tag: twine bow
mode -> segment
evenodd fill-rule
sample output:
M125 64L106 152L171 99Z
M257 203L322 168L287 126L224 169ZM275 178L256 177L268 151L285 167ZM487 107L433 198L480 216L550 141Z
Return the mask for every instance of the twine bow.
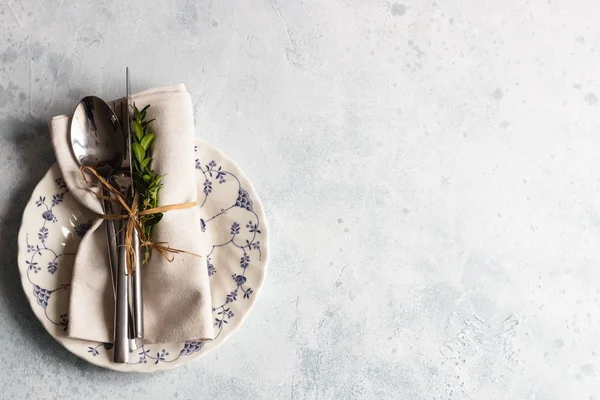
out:
M100 193L93 192L97 198L108 201L119 203L125 213L120 215L114 214L110 214L101 216L102 219L113 220L126 220L125 244L127 255L127 268L130 274L135 270L136 260L135 250L133 246L133 230L135 229L138 235L141 248L150 248L157 251L169 262L174 261L174 254L188 254L199 257L200 255L183 250L170 247L167 242L153 242L145 234L138 217L143 216L166 212L167 211L191 208L196 206L196 202L190 202L161 206L141 211L138 211L139 194L135 192L131 206L128 205L122 193L97 173L93 167L83 166L80 168L84 181L91 187L92 183L88 178L86 172L94 176L104 188L114 195L114 198Z

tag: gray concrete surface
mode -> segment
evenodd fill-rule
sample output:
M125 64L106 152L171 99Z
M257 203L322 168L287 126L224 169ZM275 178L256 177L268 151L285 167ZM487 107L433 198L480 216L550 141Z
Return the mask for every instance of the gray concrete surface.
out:
M367 0L138 1L58 2L2 0L0 6L0 233L2 264L0 271L0 392L3 399L431 399L600 400L599 289L600 267L600 57L597 2L574 0L477 0L399 1ZM32 314L21 289L16 268L16 235L25 201L44 172L54 161L45 120L53 115L70 111L81 96L92 93L108 99L123 95L123 69L128 64L134 76L133 90L184 81L193 95L199 135L215 144L240 164L260 193L270 222L272 254L266 286L257 305L243 329L217 351L184 368L155 375L123 375L97 368L71 355L45 333Z

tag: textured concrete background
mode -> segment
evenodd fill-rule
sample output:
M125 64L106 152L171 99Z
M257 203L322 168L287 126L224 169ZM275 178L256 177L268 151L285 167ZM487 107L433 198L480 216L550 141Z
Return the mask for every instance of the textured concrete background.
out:
M310 1L272 0L95 1L94 5L66 2L1 0L0 5L0 241L3 262L0 272L0 392L2 398L169 399L529 399L600 399L600 290L600 57L597 2L568 0ZM179 370L153 375L121 375L89 365L61 348L37 323L22 292L16 268L16 236L24 204L38 180L54 161L45 121L54 114L69 112L81 96L92 93L108 99L123 95L124 66L132 68L134 90L184 81L193 95L199 135L217 145L246 171L262 198L270 224L272 255L265 289L246 325L216 352Z

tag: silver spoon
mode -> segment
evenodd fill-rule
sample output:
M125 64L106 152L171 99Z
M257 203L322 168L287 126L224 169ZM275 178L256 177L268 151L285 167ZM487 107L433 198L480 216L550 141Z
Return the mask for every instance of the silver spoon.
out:
M123 134L118 118L108 104L96 96L89 96L82 99L76 108L71 121L70 138L73 153L80 166L88 166L94 168L100 176L107 180L119 169L124 159L125 147L125 142ZM116 308L114 354L115 362L128 362L129 352L128 331L128 286L127 276L117 271L118 262L117 257L117 247L114 221L107 219L106 224L110 266L116 297ZM112 207L109 201L104 201L104 209L106 213L112 212Z
M120 167L124 158L124 138L119 121L109 105L97 97L89 96L82 99L73 113L70 130L70 138L72 151L79 165L93 167L99 175L108 180ZM115 245L109 246L110 251L109 256L112 271L115 272L117 255L113 221L107 221L107 236L111 245L111 238ZM104 211L108 213L111 209L110 202L104 201Z

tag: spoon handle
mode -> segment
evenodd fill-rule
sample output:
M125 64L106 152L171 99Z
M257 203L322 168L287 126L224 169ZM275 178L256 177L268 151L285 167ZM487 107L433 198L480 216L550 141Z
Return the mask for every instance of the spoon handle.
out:
M127 260L126 247L122 245L119 248L116 301L115 315L114 356L115 363L129 363L129 347L130 349L129 337L129 277L126 264ZM119 243L125 243L125 229L121 229L119 235Z
M107 237L109 254L109 261L111 276L113 284L114 295L116 296L116 285L118 262L117 245L117 241L115 225L115 220L106 219L105 224L107 233ZM104 199L104 210L105 214L114 214L112 204L108 201ZM110 194L106 190L104 195L109 196Z

